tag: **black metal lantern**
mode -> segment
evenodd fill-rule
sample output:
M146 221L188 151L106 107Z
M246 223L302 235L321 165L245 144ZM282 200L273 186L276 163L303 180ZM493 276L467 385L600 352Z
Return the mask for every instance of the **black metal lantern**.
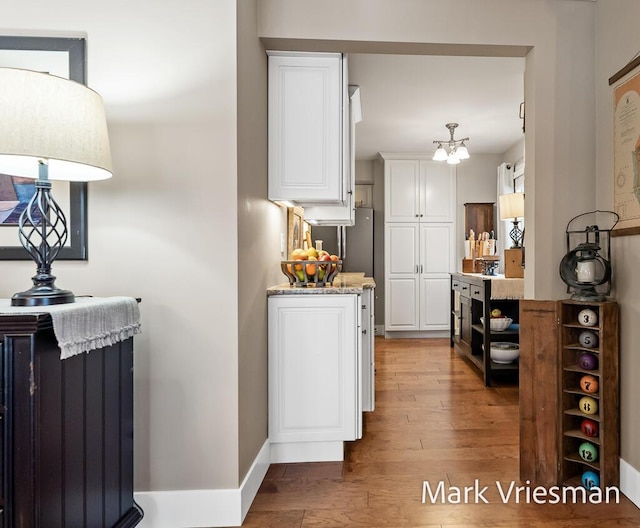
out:
M610 292L611 271L610 256L610 232L619 220L619 216L614 212L608 211L594 211L579 215L570 220L566 229L567 253L563 258L560 264L560 276L567 285L567 293L572 293L571 299L581 301L603 301ZM604 219L611 226L605 229L598 228ZM599 223L593 223L588 220L595 220ZM608 215L608 220L602 217Z

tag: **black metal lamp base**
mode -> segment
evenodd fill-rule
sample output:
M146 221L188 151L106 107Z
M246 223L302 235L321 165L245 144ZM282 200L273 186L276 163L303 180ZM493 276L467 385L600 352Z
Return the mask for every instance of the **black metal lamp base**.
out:
M75 302L75 296L71 291L54 288L49 291L42 291L36 288L31 289L23 292L17 293L12 296L11 303L12 306L28 306L35 307L71 303Z
M48 163L44 160L39 160L39 177L35 182L36 190L29 203L20 215L18 235L23 246L36 263L37 267L36 275L32 277L33 285L30 289L13 295L11 301L11 306L24 306L35 307L72 303L76 300L74 294L70 291L58 289L55 285L56 277L51 274L51 266L59 252L66 242L68 234L64 213L51 194L51 183L48 178Z
M521 242L523 237L523 231L519 227L519 221L516 219L512 221L513 227L509 234L512 241L511 249L516 249L522 246Z
M35 307L71 303L75 302L75 296L71 291L59 289L54 284L55 277L49 276L44 280L40 277L34 277L34 286L28 290L14 294L11 300L11 306L26 306Z

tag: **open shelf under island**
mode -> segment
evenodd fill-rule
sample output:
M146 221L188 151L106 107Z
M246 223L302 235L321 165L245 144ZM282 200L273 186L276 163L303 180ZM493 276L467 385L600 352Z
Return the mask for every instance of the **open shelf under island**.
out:
M511 363L497 363L491 360L490 353L491 342L500 342L518 343L519 301L523 296L524 280L507 278L501 275L491 276L474 273L452 273L451 278L451 307L450 340L451 348L455 347L481 373L485 386L490 386L493 378L499 376L518 380L518 359ZM481 318L488 323L491 318L491 312L496 309L500 310L501 314L513 319L511 326L503 331L491 331L482 323Z

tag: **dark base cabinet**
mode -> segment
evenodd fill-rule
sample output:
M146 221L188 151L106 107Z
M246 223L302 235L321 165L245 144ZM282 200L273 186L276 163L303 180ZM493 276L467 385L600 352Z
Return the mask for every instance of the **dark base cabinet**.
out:
M2 408L0 457L1 469L0 492L1 501L0 528L122 528L136 526L143 517L142 511L133 500L133 338L117 344L61 360L49 314L0 315L1 404Z
M451 295L450 344L452 348L456 345L462 356L478 369L487 388L493 380L498 377L518 383L518 360L508 364L498 363L491 360L490 349L492 341L498 341L518 343L519 335L518 329L509 329L500 332L492 331L481 323L481 318L489 322L492 309L498 309L513 320L514 325L519 323L519 299L496 299L492 294L492 279L479 275L456 274L451 274Z

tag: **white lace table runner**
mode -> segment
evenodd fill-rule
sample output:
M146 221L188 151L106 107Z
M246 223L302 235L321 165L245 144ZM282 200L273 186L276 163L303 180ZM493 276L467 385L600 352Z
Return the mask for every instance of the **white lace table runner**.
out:
M12 307L9 299L0 299L0 314L21 314L48 313L52 316L53 329L61 351L61 359L65 359L74 355L109 346L129 338L140 332L140 315L138 303L134 297L109 297L105 298L89 297L78 297L74 303L40 307Z

